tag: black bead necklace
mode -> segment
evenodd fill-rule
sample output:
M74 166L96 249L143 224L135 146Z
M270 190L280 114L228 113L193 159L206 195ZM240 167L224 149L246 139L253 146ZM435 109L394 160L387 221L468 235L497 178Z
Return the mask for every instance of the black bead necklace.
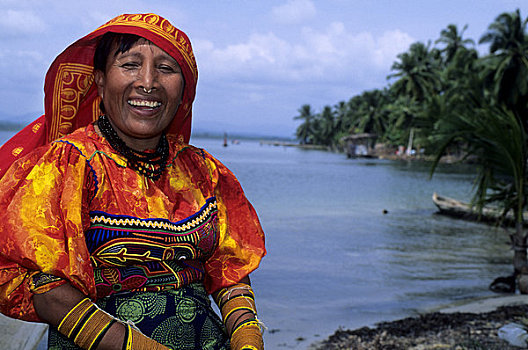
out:
M169 145L165 135L163 133L154 152L144 152L134 150L126 145L120 138L110 123L106 115L101 115L97 121L97 125L105 138L115 150L127 159L127 166L141 174L155 181L160 177L166 167L169 154Z

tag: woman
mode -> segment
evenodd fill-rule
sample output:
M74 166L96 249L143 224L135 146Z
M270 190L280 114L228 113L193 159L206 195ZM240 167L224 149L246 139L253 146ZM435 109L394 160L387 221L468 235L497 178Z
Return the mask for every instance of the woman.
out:
M229 170L205 151L188 145L191 122L191 110L197 79L197 69L190 43L186 35L163 18L153 14L120 15L73 44L57 57L47 73L45 84L45 114L6 143L0 150L2 180L0 184L0 311L10 317L50 323L49 349L228 349L262 349L263 345L249 275L258 265L265 253L263 233L254 210L243 194L241 187ZM207 294L212 294L222 313L222 322L211 308Z

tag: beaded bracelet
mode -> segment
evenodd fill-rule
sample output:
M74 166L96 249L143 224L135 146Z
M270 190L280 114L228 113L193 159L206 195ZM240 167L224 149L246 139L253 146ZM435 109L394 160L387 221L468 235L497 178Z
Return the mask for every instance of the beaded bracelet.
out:
M258 319L254 297L254 293L250 285L242 283L237 284L220 290L217 294L215 300L219 307L221 312L223 321L230 334L232 350L263 350L264 346L262 338L261 323Z
M167 347L142 334L138 329L132 327L131 324L123 322L102 310L86 297L73 307L60 322L58 326L58 331L62 334L73 340L79 347L90 350L96 349L99 344L111 326L116 322L122 323L125 327L125 334L123 342L123 350L170 350Z
M85 298L72 308L60 322L58 328L59 332L71 339L81 348L90 350L96 348L110 327L116 322L115 318L100 309L87 298Z

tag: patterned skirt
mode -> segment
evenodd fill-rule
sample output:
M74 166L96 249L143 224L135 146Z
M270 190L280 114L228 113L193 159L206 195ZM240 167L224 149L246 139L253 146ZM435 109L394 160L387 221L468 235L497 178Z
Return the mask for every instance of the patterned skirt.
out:
M124 321L132 321L142 333L172 349L229 349L229 341L221 320L212 308L210 300L201 283L196 283L174 290L166 290L155 292L126 292L115 294L101 299L96 302L100 308ZM48 349L58 350L63 349L80 349L70 340L51 327L48 336Z

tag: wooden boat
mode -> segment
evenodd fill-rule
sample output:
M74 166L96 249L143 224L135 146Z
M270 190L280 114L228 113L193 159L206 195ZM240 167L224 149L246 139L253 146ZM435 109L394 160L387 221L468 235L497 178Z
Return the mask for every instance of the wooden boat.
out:
M434 203L439 210L439 214L440 214L472 221L480 221L490 223L496 223L500 222L504 225L509 226L513 226L515 222L514 218L511 212L509 213L501 220L502 211L497 208L484 207L480 213L475 207L474 207L469 204L447 197L441 196L434 192L432 198ZM524 219L528 218L528 213L524 213Z

